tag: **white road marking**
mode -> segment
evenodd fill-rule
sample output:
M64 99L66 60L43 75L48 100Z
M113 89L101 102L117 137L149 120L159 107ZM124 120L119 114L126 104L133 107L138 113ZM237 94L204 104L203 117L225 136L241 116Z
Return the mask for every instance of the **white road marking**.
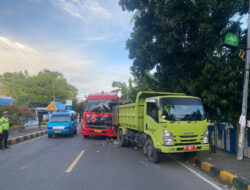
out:
M181 162L173 158L170 158L174 160L181 165L191 172L204 181L209 184L213 187L218 190L223 190L223 189L215 184L211 181L207 179L197 172L184 164Z

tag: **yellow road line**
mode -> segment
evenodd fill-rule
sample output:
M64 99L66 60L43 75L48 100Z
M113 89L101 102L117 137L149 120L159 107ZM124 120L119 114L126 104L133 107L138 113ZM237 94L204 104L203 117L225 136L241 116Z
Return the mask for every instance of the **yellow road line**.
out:
M84 153L85 151L82 150L78 155L76 158L68 168L65 172L68 173L70 173L78 162Z

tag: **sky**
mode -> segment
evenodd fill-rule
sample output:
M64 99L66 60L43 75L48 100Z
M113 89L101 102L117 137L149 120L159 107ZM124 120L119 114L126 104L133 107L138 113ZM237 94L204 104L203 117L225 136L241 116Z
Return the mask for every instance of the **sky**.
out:
M78 98L82 98L89 93L105 91L112 91L111 85L113 80L127 82L130 76L130 68L133 62L128 57L128 50L125 49L126 41L129 37L133 26L130 22L133 12L123 12L117 0L15 0L0 0L0 74L7 72L15 72L28 70L29 74L33 75L46 68L53 71L58 71L62 73L69 83L77 87L78 91Z

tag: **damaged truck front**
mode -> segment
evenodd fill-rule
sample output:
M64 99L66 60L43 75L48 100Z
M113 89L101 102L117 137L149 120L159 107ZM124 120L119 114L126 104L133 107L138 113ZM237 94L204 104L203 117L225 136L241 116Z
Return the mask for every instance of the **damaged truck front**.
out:
M118 105L118 103L122 101L121 100L116 93L107 93L101 92L103 93L90 94L85 102L85 106L83 115L83 119L81 125L81 134L85 137L89 137L89 135L101 136L116 137L117 129L112 124L112 110L114 106Z

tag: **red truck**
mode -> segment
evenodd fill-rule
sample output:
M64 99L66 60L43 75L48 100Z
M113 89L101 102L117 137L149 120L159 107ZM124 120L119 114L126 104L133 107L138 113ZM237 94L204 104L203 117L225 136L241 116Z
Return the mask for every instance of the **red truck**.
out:
M108 93L100 92L102 93L90 94L89 94L85 102L84 107L83 119L81 125L81 135L83 135L83 137L88 137L89 135L104 136L112 137L116 137L117 129L112 124L112 112L113 106L114 106L118 105L121 101L121 100L117 94L113 93Z

